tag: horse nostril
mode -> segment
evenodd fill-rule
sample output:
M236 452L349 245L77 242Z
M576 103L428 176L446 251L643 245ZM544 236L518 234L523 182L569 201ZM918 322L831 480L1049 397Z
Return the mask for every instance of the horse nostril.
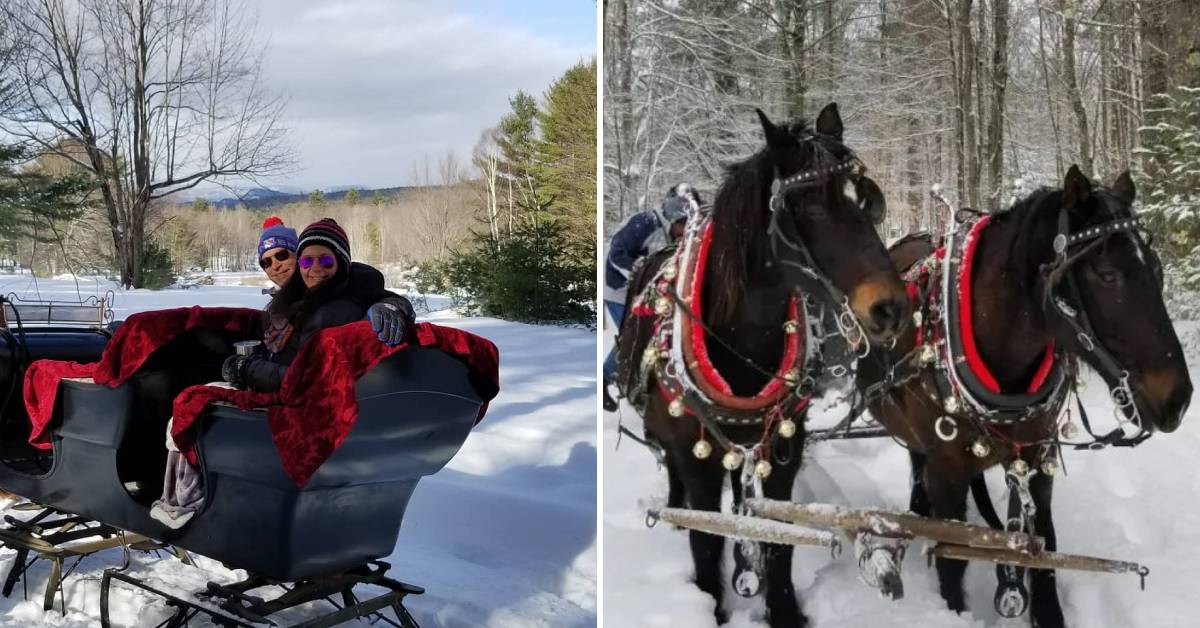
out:
M870 311L872 321L880 331L885 332L895 331L899 325L901 317L901 308L896 302L889 300L877 303L873 305Z

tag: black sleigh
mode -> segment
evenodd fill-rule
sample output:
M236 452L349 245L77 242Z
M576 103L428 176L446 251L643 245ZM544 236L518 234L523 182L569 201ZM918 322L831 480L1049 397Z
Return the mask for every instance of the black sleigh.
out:
M30 500L16 508L37 511L31 519L6 516L0 542L19 552L2 591L9 596L33 555L52 562L43 605L51 609L66 561L112 547L131 550L170 549L186 561L190 551L249 573L244 581L226 585L213 584L192 596L156 589L121 569L108 569L102 578L101 623L108 625L108 594L114 580L162 597L173 612L162 625L182 625L201 612L220 625L251 626L273 621L267 616L315 600L327 599L336 608L299 626L331 626L358 617L372 616L393 625L416 626L402 599L423 589L388 578L383 558L393 553L405 510L419 479L439 471L463 445L483 403L462 362L434 348L411 347L387 357L355 382L358 416L347 437L304 486L298 488L285 471L268 427L265 409L245 411L228 404L211 404L196 422L196 450L205 483L205 506L183 528L170 529L149 516L151 503L161 495L166 460L165 437L173 397L186 386L217 380L221 361L232 352L236 335L199 329L187 331L153 353L131 378L113 389L79 378L61 381L47 451L29 445L30 424L20 390L25 368L34 360L46 358L86 363L98 361L112 333L104 324L105 300L98 302L99 317L87 322L54 320L53 313L11 298L3 306L9 328L0 329L0 460L0 488ZM286 585L287 592L269 601L247 592L266 585ZM386 592L361 601L354 589L363 583ZM92 308L90 304L58 306L58 316L74 308ZM381 613L390 607L399 624ZM81 546L67 542L89 539Z

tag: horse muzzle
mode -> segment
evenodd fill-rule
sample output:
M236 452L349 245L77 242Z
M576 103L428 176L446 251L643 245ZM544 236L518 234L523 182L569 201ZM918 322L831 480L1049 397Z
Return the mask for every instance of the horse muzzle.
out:
M911 305L901 284L893 279L874 278L863 282L855 287L850 297L850 305L870 339L875 343L882 344L891 342L907 327L907 323L911 317Z
M1142 408L1142 413L1151 417L1154 429L1167 433L1175 431L1181 423L1189 407L1193 391L1193 387L1187 372L1179 373L1174 370L1151 370L1137 380L1138 390L1135 397Z

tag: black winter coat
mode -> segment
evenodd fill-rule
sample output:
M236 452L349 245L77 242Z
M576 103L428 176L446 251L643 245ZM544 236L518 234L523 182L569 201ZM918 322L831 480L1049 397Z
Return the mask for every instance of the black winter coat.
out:
M325 303L321 305L294 330L281 350L273 354L260 347L261 353L254 359L248 360L243 367L243 380L248 389L264 392L279 391L289 366L304 343L320 330L363 320L369 307L378 302L385 301L398 307L406 319L406 327L410 326L415 318L413 308L407 299L384 289L384 278L379 271L368 265L352 262L347 283Z

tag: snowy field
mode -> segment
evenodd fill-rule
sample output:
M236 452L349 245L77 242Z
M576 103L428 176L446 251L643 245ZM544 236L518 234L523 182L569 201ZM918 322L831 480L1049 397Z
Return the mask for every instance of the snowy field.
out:
M488 338L499 345L501 390L485 418L444 470L421 481L409 505L394 554L389 557L391 577L427 588L426 594L408 598L406 605L424 628L481 626L510 627L576 627L596 625L596 524L595 334L586 330L525 325L487 318L460 318L447 311L433 311L420 319L458 327ZM36 287L28 276L0 275L0 294L72 300L115 290L117 319L140 311L190 305L264 307L261 274L215 275L215 285L184 290L124 291L101 279L79 280L79 294L72 279L38 280ZM99 581L104 568L120 564L121 552L113 551L86 559L65 584L66 615L43 612L40 604L49 566L42 561L27 575L28 601L19 583L11 599L0 598L0 627L56 626L79 627L98 625ZM245 575L203 558L197 569L165 557L135 554L133 571L155 585L181 591L201 590L207 580L230 582ZM145 607L149 600L127 589L113 590L113 621L126 626L153 625L168 615L162 607ZM0 548L0 573L8 573L16 552ZM289 616L296 622L315 613L315 609L301 609ZM429 298L431 307L445 307L445 299Z
M1145 592L1139 590L1137 576L1058 572L1059 592L1068 625L1083 628L1192 628L1200 624L1200 581L1194 569L1200 558L1200 416L1194 404L1177 432L1157 435L1135 449L1064 453L1066 474L1055 482L1054 509L1059 551L1141 562L1151 570ZM607 626L660 628L713 626L714 601L691 582L693 575L687 533L662 524L648 530L644 524L647 505L666 502L667 478L646 449L626 438L617 449L617 421L641 434L641 419L625 404L618 412L604 414L604 615ZM893 603L860 582L849 551L835 561L824 548L797 548L792 575L803 610L814 628L1029 626L1028 616L1006 621L993 611L994 568L976 563L968 569L965 584L969 612L960 616L948 611L937 591L936 571L926 566L922 542L911 545L903 566L906 598ZM864 507L877 506L906 510L909 496L909 463L904 449L887 439L821 443L809 449L793 495L793 499ZM729 587L731 544L727 542L723 569L731 628L765 626L763 598L741 599ZM1090 381L1083 399L1099 433L1114 426L1106 391L1097 380ZM998 471L988 476L991 495L1002 513L1007 495ZM1192 382L1200 384L1200 356L1191 356ZM827 414L809 420L824 425L837 420ZM603 329L606 348L613 341L611 328ZM972 521L983 523L970 503Z

